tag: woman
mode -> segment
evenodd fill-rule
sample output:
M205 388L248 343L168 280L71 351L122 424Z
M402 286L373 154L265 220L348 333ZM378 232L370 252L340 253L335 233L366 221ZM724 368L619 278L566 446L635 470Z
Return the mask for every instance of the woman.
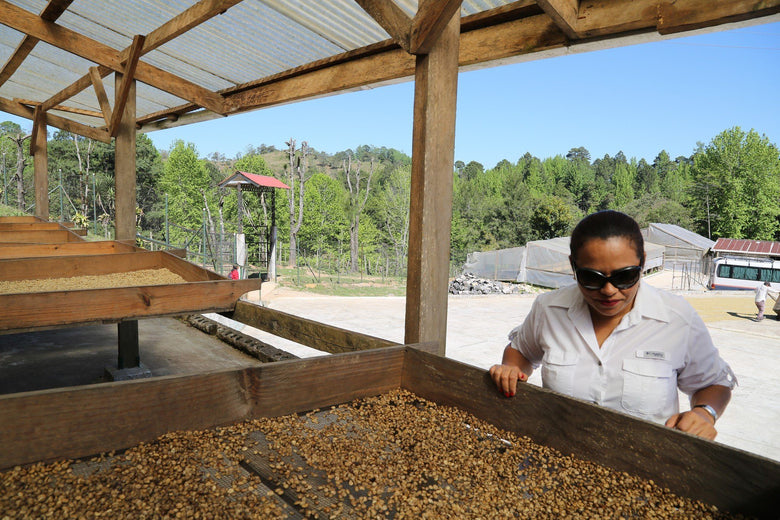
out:
M537 297L524 323L511 331L501 364L491 367L490 373L499 390L508 397L515 396L517 381L526 381L534 369L541 366L543 387L710 439L716 436L715 423L728 404L736 379L731 369L720 357L702 320L683 298L640 283L645 257L643 237L637 224L631 217L617 211L602 211L587 216L574 229L571 238L569 259L578 283ZM677 388L690 396L691 410L679 414Z

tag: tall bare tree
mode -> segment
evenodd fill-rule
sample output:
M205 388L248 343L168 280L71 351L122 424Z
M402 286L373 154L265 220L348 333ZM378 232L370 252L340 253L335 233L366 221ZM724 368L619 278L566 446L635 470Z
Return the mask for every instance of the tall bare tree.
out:
M17 209L20 211L24 211L24 207L25 191L23 175L24 169L27 163L24 153L24 142L31 137L31 134L25 135L22 133L14 135L6 135L7 138L15 143L17 150L17 156L16 171L11 180L16 179L17 185Z
M75 148L75 152L78 164L79 193L81 198L80 211L81 215L88 215L89 182L90 164L90 159L94 141L89 138L82 138L73 133L71 136L73 140ZM80 141L86 141L86 150L83 156L80 144Z
M350 268L352 272L357 272L359 263L358 255L359 249L359 231L360 217L369 197L371 180L375 170L375 157L370 157L370 166L368 172L363 171L361 162L356 157L354 161L351 153L347 153L347 157L343 161L342 165L349 194L348 205L348 212L350 220Z
M300 150L296 154L296 141L292 138L286 143L288 146L288 157L289 161L288 170L288 180L291 188L289 198L290 224L289 265L294 266L297 262L297 235L300 229L303 219L304 199L305 183L307 179L308 159L309 150L307 142L303 141L300 146ZM296 214L296 195L295 191L296 183L298 188L297 201L297 217Z

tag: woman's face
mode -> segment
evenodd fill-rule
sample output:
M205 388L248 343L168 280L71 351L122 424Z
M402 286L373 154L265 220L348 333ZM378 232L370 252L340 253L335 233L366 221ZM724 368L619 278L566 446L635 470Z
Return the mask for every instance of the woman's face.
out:
M611 237L607 239L593 238L586 241L577 253L575 261L577 268L585 268L598 271L609 277L617 270L626 267L640 265L640 260L630 240L625 237ZM640 282L626 289L618 289L608 282L600 289L587 289L578 284L579 288L590 308L594 318L600 317L609 319L622 317L631 310Z

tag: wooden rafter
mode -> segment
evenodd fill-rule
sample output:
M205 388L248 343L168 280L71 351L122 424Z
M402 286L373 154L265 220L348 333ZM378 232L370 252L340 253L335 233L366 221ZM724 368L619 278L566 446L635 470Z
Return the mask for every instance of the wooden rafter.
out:
M555 23L568 38L575 40L580 38L576 28L577 24L579 5L579 0L537 0L537 2L547 15L551 17Z
M4 84L15 72L27 57L40 40L27 34L0 71L0 86ZM50 22L54 22L69 7L73 0L51 0L40 14L40 18Z
M410 53L412 52L410 46L410 37L412 25L412 19L407 16L393 1L381 0L357 0L355 1L388 33L395 42L405 50Z
M97 128L79 123L59 116L46 113L46 125L52 126L73 133L94 139L101 142L109 143L111 138L106 129ZM0 110L30 120L34 120L34 110L26 105L0 97Z
M111 123L112 113L110 103L103 84L102 78L97 67L90 67L89 71L89 75L92 84L102 112L102 115L106 123L107 127L111 128Z
M43 20L32 14L3 0L0 0L0 20L3 24L30 35L66 51L77 55L120 73L124 70L121 53L110 47L62 26ZM138 80L184 99L189 100L219 114L225 114L226 108L222 96L168 72L140 61L137 65L136 76Z
M131 85L135 82L134 74L138 63L145 38L137 34L134 38L125 68L122 74L120 87L117 93L114 108L109 126L109 132L112 137L116 137L120 120L124 111Z
M461 6L462 0L425 0L418 3L418 11L412 23L410 34L410 52L414 54L427 54L433 44L437 39L449 21Z
M60 111L81 115L100 118L102 114L98 112L90 110L60 105L56 105L50 109ZM34 108L42 104L38 101L18 98L14 98L14 102L29 106Z

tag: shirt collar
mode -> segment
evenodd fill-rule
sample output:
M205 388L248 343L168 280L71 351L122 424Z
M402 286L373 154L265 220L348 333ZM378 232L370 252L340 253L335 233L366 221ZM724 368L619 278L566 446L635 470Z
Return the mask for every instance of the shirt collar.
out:
M640 282L633 308L624 318L623 322L630 326L640 321L643 317L664 322L670 321L668 312L657 289L647 284ZM586 302L576 283L561 289L555 293L549 305L567 308L570 316L583 316L589 313Z

